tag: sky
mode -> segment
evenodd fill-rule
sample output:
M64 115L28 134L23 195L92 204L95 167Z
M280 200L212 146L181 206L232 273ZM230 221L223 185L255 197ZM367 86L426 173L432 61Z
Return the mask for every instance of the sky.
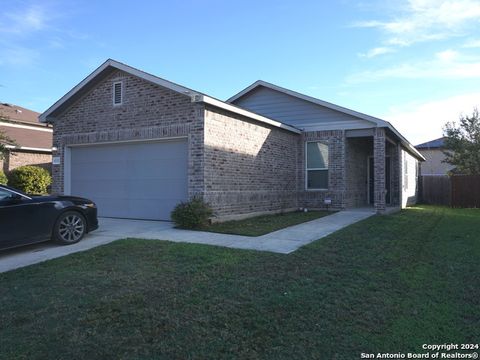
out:
M40 112L44 111L107 59L112 58L155 75L224 100L259 79L389 121L414 144L441 137L444 123L472 113L474 107L480 106L480 0L343 0L331 1L249 0L235 1L219 0L147 1L15 0L3 1L0 16L0 102L12 103Z

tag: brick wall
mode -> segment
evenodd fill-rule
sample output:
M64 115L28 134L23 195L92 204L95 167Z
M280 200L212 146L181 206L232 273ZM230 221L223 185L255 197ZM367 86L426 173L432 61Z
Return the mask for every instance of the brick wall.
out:
M53 144L58 150L53 154L61 158L60 165L53 166L53 193L63 193L64 149L70 145L88 144L134 140L150 140L182 136L188 136L189 152L188 189L189 196L197 195L204 196L219 216L269 211L301 207L314 208L325 208L324 198L332 198L332 209L342 209L348 206L358 206L366 201L366 172L356 165L365 144L347 145L344 130L306 132L299 135L240 116L214 107L192 102L189 96L180 94L117 70L103 79L55 119ZM329 190L305 190L305 141L323 141L329 146ZM385 134L383 129L377 129L372 146L377 160L385 156ZM112 84L117 81L124 81L124 103L119 106L112 106ZM380 189L385 185L378 182L375 193L378 210L385 206ZM381 173L384 162L376 162L376 172Z
M1 166L0 169L3 169L4 173L10 171L18 167L26 165L30 165L39 166L44 168L49 171L51 171L51 167L52 155L47 153L39 153L24 151L15 151L9 153L3 161L0 161Z
M296 134L270 126L257 123L240 116L217 108L207 107L205 115L205 198L212 206L218 216L223 216L256 212L272 211L297 207L296 189L297 185L297 155L300 142L300 135Z
M121 71L115 71L100 82L54 120L53 146L59 149L53 154L61 157L61 165L53 165L53 181L52 192L57 193L63 193L63 168L65 147L69 145L136 140L147 140L183 136L188 136L189 150L189 196L203 191L203 164L202 160L203 146L203 122L204 108L202 104L192 103L190 97L161 87ZM124 91L123 104L118 106L112 106L112 84L117 81L123 81Z
M302 134L302 140L300 145L297 150L299 162L298 176L299 206L310 208L325 208L324 200L328 197L333 200L329 208L336 209L342 209L346 207L345 198L346 182L345 159L345 132L342 130L334 130L332 131L322 131L306 132ZM321 141L328 144L329 154L329 186L328 190L305 190L305 178L306 174L305 167L305 141Z
M373 141L374 170L374 207L377 212L383 212L386 206L385 197L386 193L385 186L385 163L386 147L385 128L375 128L375 131Z

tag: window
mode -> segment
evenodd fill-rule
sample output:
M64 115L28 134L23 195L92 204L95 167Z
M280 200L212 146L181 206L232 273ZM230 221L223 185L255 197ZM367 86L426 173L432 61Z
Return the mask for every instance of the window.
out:
M407 189L408 189L408 182L409 178L408 169L408 161L406 153L404 156L404 188Z
M123 91L122 82L115 82L113 85L113 105L122 105L123 101Z
M14 194L11 192L5 189L0 189L0 201L5 200L11 199L12 198Z
M321 142L306 142L306 189L328 189L328 145Z

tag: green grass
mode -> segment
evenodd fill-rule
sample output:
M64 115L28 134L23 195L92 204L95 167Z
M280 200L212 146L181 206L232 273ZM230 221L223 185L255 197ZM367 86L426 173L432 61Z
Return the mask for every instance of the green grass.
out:
M480 336L480 211L421 206L394 215L369 218L287 255L238 250L199 245L129 239L0 275L0 359L330 359L360 359L360 352L421 352L421 344L478 343Z
M315 211L303 212L298 211L280 214L263 215L242 220L238 220L212 224L201 229L203 231L250 236L260 236L274 231L313 220L332 214L334 212L324 211Z

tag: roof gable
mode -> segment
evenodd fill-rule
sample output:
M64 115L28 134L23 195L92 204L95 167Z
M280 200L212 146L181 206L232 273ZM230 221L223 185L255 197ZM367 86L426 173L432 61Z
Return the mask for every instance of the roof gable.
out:
M94 71L68 92L43 113L39 117L40 122L49 122L49 118L54 118L54 116L72 104L78 97L83 95L101 81L110 75L114 70L120 70L132 75L139 77L145 80L187 96L198 95L198 93L192 90L147 73L111 59L108 59Z
M384 120L365 114L337 105L300 93L288 89L260 80L259 80L254 83L227 100L227 102L242 106L242 99L246 99L251 94L263 87L277 92L321 107L350 117L354 119L362 120L371 124L370 127L386 127L398 138L407 151L420 160L426 160L411 143L392 125L388 122ZM342 130L342 126L338 127L335 121L333 121L331 129L337 128ZM256 106L262 106L259 102Z
M234 101L235 105L242 107L254 112L299 128L305 131L328 130L333 128L338 129L351 129L370 128L377 125L373 121L363 119L357 116L338 111L320 104L292 95L288 93L260 85Z
M291 90L260 80L259 80L254 83L248 87L238 93L227 100L227 102L231 103L235 103L241 98L249 93L253 90L261 86L286 94L323 107L343 113L351 116L357 118L365 120L383 126L387 123L386 121L372 116L368 115L334 104Z
M232 105L199 92L166 80L140 70L111 59L109 59L99 67L39 116L40 122L52 122L56 115L60 113L71 105L81 96L91 89L115 70L120 70L137 77L181 94L190 97L192 102L201 102L227 110L260 122L261 122L293 132L300 133L301 131L293 127Z

